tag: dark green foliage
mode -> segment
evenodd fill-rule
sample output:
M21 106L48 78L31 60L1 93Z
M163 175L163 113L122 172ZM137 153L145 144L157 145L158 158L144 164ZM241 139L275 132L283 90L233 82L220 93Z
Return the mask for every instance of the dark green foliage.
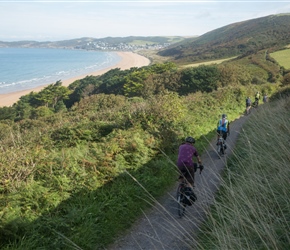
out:
M138 69L132 68L129 70L122 71L118 68L110 70L101 76L100 77L100 81L103 83L95 90L95 94L96 93L117 94L124 95L124 91L123 88L125 80L124 78L130 73L128 72L133 72Z
M126 76L124 80L125 80L124 85L123 87L125 96L130 97L137 96L141 96L142 89L144 88L144 82L147 78L149 74L149 72L143 71L135 71L135 72Z
M157 84L155 79L162 79L164 74L176 73L176 65L172 63L165 63L163 64L154 64L150 66L139 68L132 68L129 70L122 71L119 69L114 69L109 71L101 76L100 79L102 83L95 91L95 93L118 94L125 95L129 97L136 96L140 96L147 97L152 94L156 94L160 88L160 81ZM161 84L163 85L166 83L162 82Z
M44 89L37 93L32 92L27 95L21 96L18 102L13 105L12 108L8 108L3 109L4 113L0 115L0 120L9 118L9 119L17 121L22 120L27 118L36 119L40 117L48 116L55 112L59 112L65 110L64 101L68 99L69 92L70 92L68 88L60 85L62 85L61 81L57 81L55 84L51 84L44 88ZM8 109L10 114L7 114Z
M8 119L10 120L14 120L16 116L16 112L15 108L11 107L0 107L0 120L4 120Z
M92 91L92 93L118 94L125 95L129 97L134 97L138 96L146 98L163 92L167 90L183 93L190 90L194 92L199 91L204 91L209 92L218 88L220 73L216 66L199 66L201 67L191 69L192 74L187 73L191 71L187 69L182 71L178 71L175 64L171 63L165 63L163 64L154 64L150 66L139 68L132 68L129 70L121 71L118 69L111 70L99 77L90 79L91 85L94 80L98 82ZM85 77L86 81L79 81L77 86L71 96L71 103L79 101L81 97L84 97L82 91L87 85L89 79ZM76 95L78 98L74 99ZM190 83L191 80L194 83ZM187 85L193 85L190 87ZM75 83L72 85L76 86Z
M91 132L87 130L82 130L75 128L63 127L63 128L56 130L51 134L51 138L55 143L57 146L62 147L72 147L77 145L81 143L82 140L88 141L92 140L91 137Z
M53 111L49 108L45 106L41 106L31 111L31 113L30 118L35 119L42 117L44 117L49 116L53 114Z
M66 87L61 86L61 81L57 81L55 84L51 84L49 85L39 92L35 94L34 93L33 99L35 99L39 104L36 106L44 106L54 108L60 100L61 101L68 99L69 91ZM33 101L34 100L30 101L33 102Z
M53 131L51 134L51 138L55 146L60 147L74 147L80 144L85 143L85 144L91 141L98 141L103 137L104 137L112 132L116 125L110 124L91 122L81 122L75 127L62 127Z
M26 234L29 229L28 224L20 218L18 218L8 223L2 227L0 229L0 247L2 246L9 245L10 242L20 242L22 237Z
M64 101L58 101L54 108L54 109L56 113L61 112L63 112L67 111L67 107L65 106Z
M290 85L290 71L289 73L285 74L282 81L283 85Z
M24 102L26 101L22 99L21 100L22 96L19 101L15 104L13 106L15 110L16 114L15 121L18 121L24 119L29 118L31 114L32 109L33 110L32 106L30 106L29 102Z
M180 89L181 94L185 94L193 92L193 93L199 91L206 92L210 92L217 89L218 85L218 81L220 76L220 72L216 66L207 66L201 65L201 66L194 68L190 68L183 70L181 74L182 74L181 79L182 83L181 90Z
M85 99L100 93L104 93L109 95L105 102L110 103L109 99L114 98L109 94L120 95L125 95L129 97L142 97L146 99L170 91L176 92L183 95L190 93L203 92L210 92L222 87L254 84L255 85L260 85L270 81L278 82L282 78L281 73L283 72L279 66L271 61L269 57L265 57L265 50L253 55L230 61L220 65L202 65L198 67L193 67L180 70L172 63L155 64L140 68L133 68L123 71L119 69L114 69L109 71L105 74L97 77L93 76L88 76L71 84L68 88L62 86L60 81L48 86L38 93L31 93L20 98L20 100L9 109L10 113L7 108L0 116L1 120L9 118L17 121L28 118L35 119L48 116L54 113L63 113L69 108L74 111L74 104L77 108L79 101L83 103L78 107L85 111L89 108L92 111L90 115L98 118L99 114L93 115L93 111L103 114L108 109L102 103L96 110L89 102L96 103L92 99ZM114 110L125 108L125 103L120 100L116 100L114 105ZM114 118L121 119L120 114L116 117L115 112L111 112L109 117ZM88 105L81 107L87 102Z
M69 96L69 99L65 101L65 103L67 107L71 107L74 103L78 102L83 98L90 95L94 92L95 88L99 86L101 83L96 76L86 76L85 78L78 80L69 85L68 89L69 89L72 91Z
M250 73L250 69L240 60L237 61L233 60L229 62L228 62L218 65L217 66L220 72L219 87L226 87L240 85L247 85L251 84L253 75Z

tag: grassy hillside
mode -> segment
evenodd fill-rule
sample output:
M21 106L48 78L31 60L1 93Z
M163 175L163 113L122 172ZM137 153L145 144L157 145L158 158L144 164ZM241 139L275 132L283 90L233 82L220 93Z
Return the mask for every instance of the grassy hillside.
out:
M209 32L197 38L187 39L179 43L166 48L158 53L159 55L174 58L175 61L185 63L200 61L205 61L230 57L248 54L252 54L260 50L267 48L279 48L288 45L290 42L290 14L281 14L279 15L273 15L264 17L231 24Z

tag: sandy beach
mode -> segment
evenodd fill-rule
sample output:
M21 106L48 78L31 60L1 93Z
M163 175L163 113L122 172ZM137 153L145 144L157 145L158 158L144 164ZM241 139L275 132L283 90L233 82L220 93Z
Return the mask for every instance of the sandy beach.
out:
M76 80L84 78L88 75L92 75L94 76L101 75L112 69L116 68L120 68L122 70L129 69L132 67L140 67L149 65L150 61L149 59L138 54L131 52L115 52L122 58L120 62L117 64L99 71L92 72L86 75L83 75L65 80L61 80L62 82L62 86L67 86L69 85ZM18 101L21 96L29 94L31 92L37 92L52 83L48 83L41 86L32 89L16 92L14 92L6 94L0 94L0 107L7 106L11 106L16 102Z

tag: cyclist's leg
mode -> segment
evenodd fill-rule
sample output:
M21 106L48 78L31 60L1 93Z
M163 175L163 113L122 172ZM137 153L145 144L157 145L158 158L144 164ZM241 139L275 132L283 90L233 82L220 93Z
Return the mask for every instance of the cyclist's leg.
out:
M189 187L190 186L193 190L194 184L194 167L186 167L186 172L185 177L187 181Z
M217 141L216 145L218 145L218 141L221 135L221 130L217 130Z
M222 151L223 155L225 152L226 146L227 132L223 131L223 138Z
M183 166L178 166L179 171L179 175L178 180L180 183L184 181L186 179L186 175L187 171L185 167Z
M248 107L248 115L250 112L250 110L252 106L252 104L249 104Z
M226 141L227 137L227 132L223 131L222 134L224 141Z
M194 166L192 167L187 167L187 177L186 175L187 183L187 188L188 186L191 190L190 195L190 200L191 204L197 200L197 198L194 192L194 177L195 171ZM196 168L197 166L197 164L195 163L193 164L196 164ZM188 192L187 195L189 195Z

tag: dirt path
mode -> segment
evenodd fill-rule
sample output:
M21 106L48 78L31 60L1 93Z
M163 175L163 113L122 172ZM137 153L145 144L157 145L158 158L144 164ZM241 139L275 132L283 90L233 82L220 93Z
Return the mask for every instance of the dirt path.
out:
M177 205L175 199L177 185L167 194L146 214L136 222L127 235L117 240L108 250L135 250L139 249L148 250L154 249L179 250L187 250L192 249L195 242L195 235L199 226L203 221L210 206L214 201L214 194L218 189L220 182L220 174L226 163L228 156L232 154L233 148L244 123L250 116L242 116L230 124L230 135L227 139L227 156L219 158L215 150L215 139L211 142L202 157L201 156L205 169L200 176L197 171L195 178L195 189L198 199L193 206L187 207L185 217L179 218L177 214Z

